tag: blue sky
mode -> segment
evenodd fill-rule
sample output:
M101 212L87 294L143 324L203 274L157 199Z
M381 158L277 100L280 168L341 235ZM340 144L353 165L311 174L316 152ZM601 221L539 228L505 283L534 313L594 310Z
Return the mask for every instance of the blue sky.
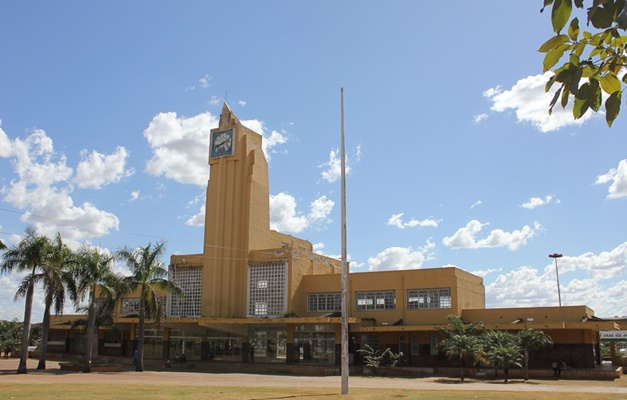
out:
M29 224L51 236L58 231L71 246L92 245L113 251L167 239L168 254L202 252L204 196L209 171L207 163L209 136L225 99L242 122L264 135L264 150L269 161L272 228L309 240L322 255L340 255L340 185L339 178L340 87L344 87L346 142L349 173L347 179L348 252L354 271L425 268L453 265L484 277L487 307L552 306L558 303L554 264L547 254L564 253L559 262L562 305L589 305L599 317L627 315L627 139L624 114L608 129L601 114L574 121L569 109L546 114L551 94L544 94L543 55L535 51L552 34L548 13L540 14L541 0L520 2L460 1L450 3L403 1L290 2L286 1L175 2L147 1L92 3L4 2L0 31L0 240L14 246ZM0 275L0 319L23 318L23 302L13 300L19 276ZM33 320L40 320L43 307L38 293Z

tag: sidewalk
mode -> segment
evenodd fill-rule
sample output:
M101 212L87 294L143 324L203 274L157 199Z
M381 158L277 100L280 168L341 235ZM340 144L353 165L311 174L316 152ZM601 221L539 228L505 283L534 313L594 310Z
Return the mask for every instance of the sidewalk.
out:
M308 387L341 388L341 380L339 376L316 377L304 376L243 374L232 373L226 374L217 373L183 372L170 371L120 372L80 373L61 371L57 361L47 361L47 370L36 370L37 360L28 359L28 374L15 374L19 360L15 359L0 359L0 384L101 384L134 385L148 384L153 385L214 386L279 387ZM468 380L462 383L458 378L439 377L419 378L393 378L350 376L349 386L355 388L391 388L415 390L512 391L580 393L597 393L622 395L614 398L627 398L627 378L613 381L589 381L563 380L557 381L533 380L526 382L519 380L511 380L507 385L501 381Z

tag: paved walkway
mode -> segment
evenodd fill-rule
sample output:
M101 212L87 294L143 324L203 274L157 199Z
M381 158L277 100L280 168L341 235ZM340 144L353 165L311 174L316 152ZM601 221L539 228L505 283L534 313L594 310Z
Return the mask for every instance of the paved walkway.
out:
M18 359L0 359L0 384L93 384L140 385L144 384L157 385L216 386L260 387L312 387L341 388L341 378L337 376L318 377L300 376L246 374L230 373L226 374L199 372L157 371L135 372L102 372L89 374L61 371L57 362L47 362L47 370L36 370L37 360L28 359L28 374L16 374ZM591 393L613 394L612 398L627 398L627 376L613 382L599 381L548 381L534 380L527 382L512 379L508 385L500 381L480 381L472 380L462 383L458 379L437 377L423 378L394 378L350 376L349 387L356 388L391 388L415 390L438 390L509 391Z

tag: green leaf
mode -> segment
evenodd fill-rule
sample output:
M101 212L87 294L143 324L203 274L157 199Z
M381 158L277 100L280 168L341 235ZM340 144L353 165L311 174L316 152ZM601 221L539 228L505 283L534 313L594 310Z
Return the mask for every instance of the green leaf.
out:
M555 83L557 76L555 73L554 75L550 77L545 86L545 92L548 92L554 83ZM627 77L627 74L626 75Z
M613 15L607 8L598 7L593 11L589 11L588 19L596 29L604 29L608 28L612 25L613 19Z
M572 0L555 0L553 5L551 18L554 32L558 34L566 24L570 17L572 10Z
M568 36L569 36L571 40L576 41L578 37L580 29L579 30L578 18L573 18L569 26L568 32Z
M605 103L606 113L606 121L609 127L611 127L613 122L617 117L619 113L621 104L621 92L619 91L611 94L608 98Z
M544 2L543 6L540 11L541 13L543 12L545 8L553 3L553 0L544 0Z
M565 43L549 51L546 55L543 62L544 70L543 72L549 71L562 57L565 51L569 47L568 43Z
M559 88L555 93L550 103L549 111L548 112L550 116L552 112L552 110L558 99L562 91L562 88Z
M575 95L578 93L579 85L582 76L582 72L583 72L581 68L577 68L574 72L571 78L569 91L573 94Z
M564 90L562 93L561 102L562 107L565 108L568 103L569 97L569 92L568 90ZM565 84L561 87L563 88L565 85Z
M558 36L554 36L549 39L543 44L541 46L538 50L538 52L545 53L559 46L560 45L569 41L569 37L566 35L556 35Z

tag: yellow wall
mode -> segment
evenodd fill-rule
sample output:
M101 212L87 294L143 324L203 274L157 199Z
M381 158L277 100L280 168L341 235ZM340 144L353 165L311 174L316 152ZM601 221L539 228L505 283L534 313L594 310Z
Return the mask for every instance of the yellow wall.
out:
M392 324L402 318L404 325L426 325L446 323L446 315L451 314L459 315L465 305L472 307L485 307L485 295L482 279L459 269L452 268L424 269L359 273L351 273L348 278L349 302L350 317L363 318L376 318L376 325ZM317 316L325 313L307 313L307 293L314 293L337 292L341 291L340 274L332 275L318 275L304 276L293 307L297 315ZM406 291L410 289L425 289L428 288L451 288L452 307L444 309L420 310L408 310L406 304ZM376 311L355 311L355 292L362 291L378 291L381 290L394 290L396 295L396 310Z
M243 126L225 104L221 114L219 127L211 132L233 128L235 132L234 155L209 159L210 169L210 178L207 190L205 228L203 271L203 295L201 307L201 317L246 317L246 291L248 256L249 250L256 248L270 248L268 168L262 149L262 136Z

